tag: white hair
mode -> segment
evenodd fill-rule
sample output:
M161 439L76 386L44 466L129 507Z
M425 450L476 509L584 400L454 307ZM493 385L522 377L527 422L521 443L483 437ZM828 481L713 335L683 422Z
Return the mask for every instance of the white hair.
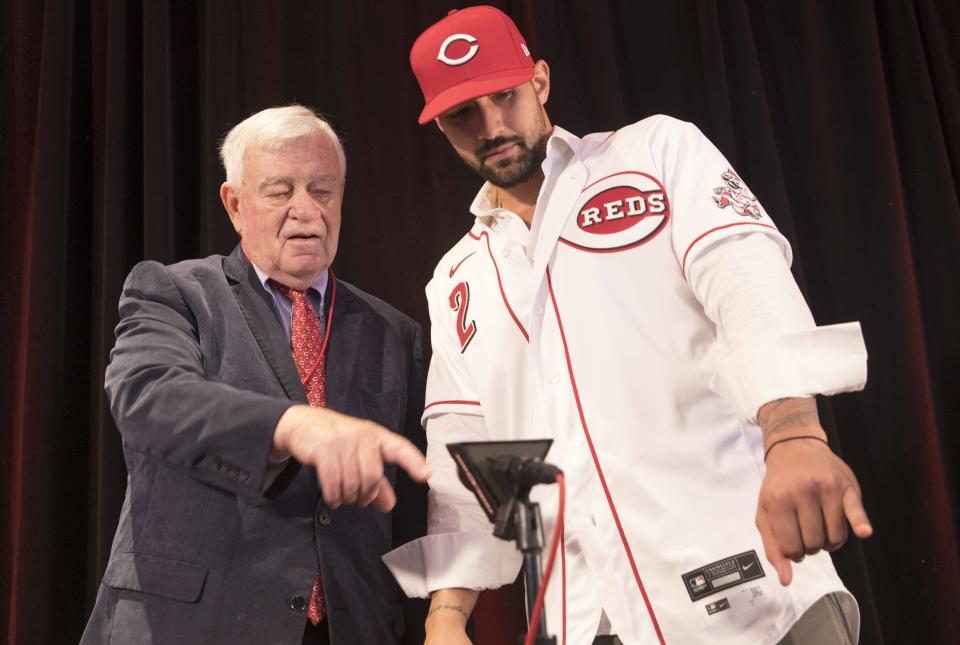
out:
M220 147L220 157L225 169L227 182L238 186L243 179L245 153L250 149L257 148L275 152L280 150L288 144L312 137L326 137L333 145L340 163L342 178L346 173L346 159L341 141L329 122L309 108L298 104L284 106L265 109L250 116L232 128L225 137Z

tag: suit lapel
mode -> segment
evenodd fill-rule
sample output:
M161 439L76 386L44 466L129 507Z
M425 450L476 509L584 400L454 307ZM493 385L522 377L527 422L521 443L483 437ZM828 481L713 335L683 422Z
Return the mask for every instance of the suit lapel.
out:
M333 305L333 313L327 350L327 395L328 407L339 412L348 409L354 370L361 348L362 327L364 318L359 300L351 291L349 286L341 282L337 283L335 303L331 294L335 278L329 281L325 301Z
M289 399L299 403L308 403L294 363L288 342L274 311L270 295L264 290L254 269L239 246L223 262L224 271L239 306L266 362L274 373Z

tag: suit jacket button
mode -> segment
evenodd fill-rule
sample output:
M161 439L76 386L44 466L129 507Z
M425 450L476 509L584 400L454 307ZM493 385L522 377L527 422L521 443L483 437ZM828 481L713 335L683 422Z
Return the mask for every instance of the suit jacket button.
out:
M323 526L327 526L331 524L331 518L329 514L324 510L322 510L317 513L317 521Z
M288 605L290 609L297 612L301 612L305 611L307 605L306 601L303 597L298 595L295 595L288 598Z

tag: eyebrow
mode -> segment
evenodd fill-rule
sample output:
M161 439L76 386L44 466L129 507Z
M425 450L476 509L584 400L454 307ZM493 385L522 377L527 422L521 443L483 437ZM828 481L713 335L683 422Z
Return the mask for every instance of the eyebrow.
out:
M277 177L269 176L262 179L259 183L259 188L263 188L280 184L292 185L295 181L289 177ZM339 178L333 174L318 174L308 178L307 184L311 184L317 182L336 182Z

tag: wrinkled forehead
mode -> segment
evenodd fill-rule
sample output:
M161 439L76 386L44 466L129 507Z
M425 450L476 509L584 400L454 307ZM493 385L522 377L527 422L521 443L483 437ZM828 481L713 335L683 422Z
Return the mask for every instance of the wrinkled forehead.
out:
M269 169L279 167L289 167L291 171L300 170L311 175L317 175L314 169L306 167L318 164L331 167L320 174L342 179L343 169L336 146L323 135L311 135L293 139L264 142L248 147L244 155L244 169L249 178L259 182L263 176L271 174ZM257 176L249 177L249 172Z
M298 157L302 160L309 159L322 160L333 159L338 167L341 176L345 176L346 168L346 160L344 151L339 142L334 140L324 132L315 132L301 136L284 138L272 138L251 143L244 152L244 163L248 164L266 157L279 162L289 158Z

